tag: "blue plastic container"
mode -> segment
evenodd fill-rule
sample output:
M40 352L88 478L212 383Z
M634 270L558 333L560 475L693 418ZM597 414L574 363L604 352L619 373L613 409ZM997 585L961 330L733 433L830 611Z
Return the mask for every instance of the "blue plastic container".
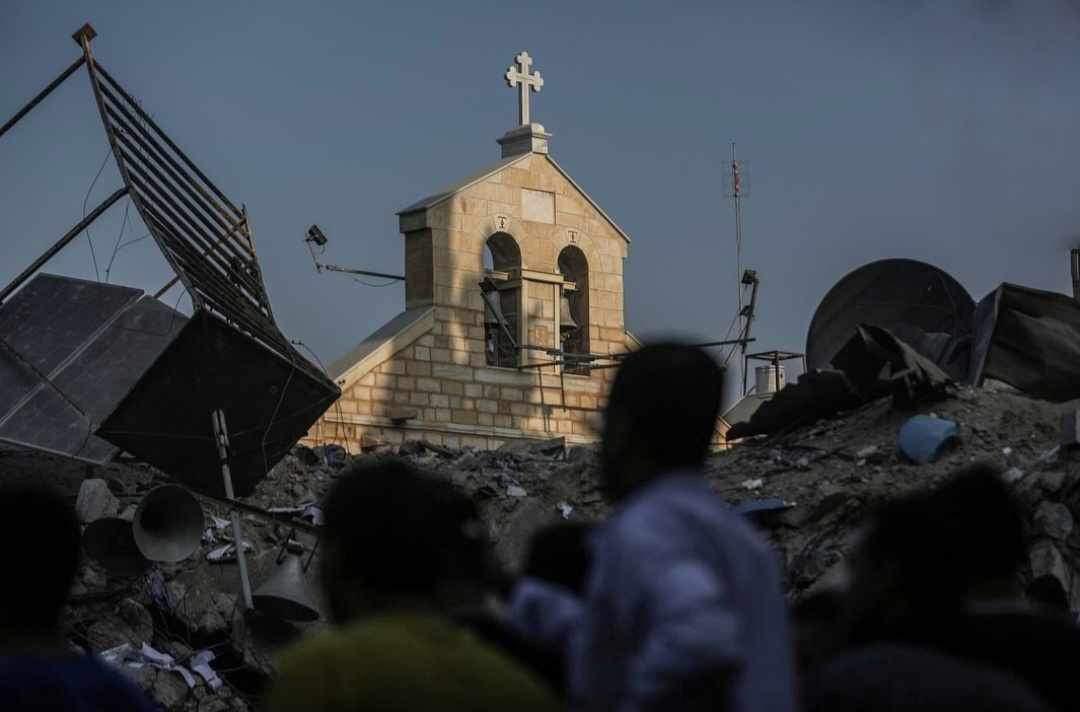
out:
M898 437L898 445L900 452L908 459L920 465L935 461L958 437L958 426L953 420L920 415L911 418L901 427Z

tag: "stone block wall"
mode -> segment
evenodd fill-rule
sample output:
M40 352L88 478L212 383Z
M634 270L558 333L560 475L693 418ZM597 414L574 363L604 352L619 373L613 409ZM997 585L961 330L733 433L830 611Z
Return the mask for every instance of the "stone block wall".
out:
M343 387L342 397L313 428L309 442L335 440L355 449L374 443L420 439L456 446L496 447L508 439L564 437L573 442L592 442L598 437L599 415L614 369L598 369L587 375L561 373L553 366L514 369L489 367L485 356L484 307L479 284L484 278L483 256L488 238L499 232L512 236L521 254L521 266L509 273L507 284L518 288L521 295L517 342L547 348L558 348L559 252L570 244L582 250L588 262L589 351L600 355L627 351L623 309L623 260L628 252L625 238L546 155L529 154L435 205L399 216L405 242L408 307L434 304L434 324L430 331ZM554 358L543 351L522 351L521 365L550 362Z
M589 376L553 373L553 368L520 370L485 366L482 340L450 335L461 328L462 310L446 309L433 330L376 367L344 390L342 397L312 429L307 443L339 442L354 452L379 443L396 444L413 438L450 446L497 447L508 440L565 436L569 442L587 443L597 440L600 418L613 369L595 371Z

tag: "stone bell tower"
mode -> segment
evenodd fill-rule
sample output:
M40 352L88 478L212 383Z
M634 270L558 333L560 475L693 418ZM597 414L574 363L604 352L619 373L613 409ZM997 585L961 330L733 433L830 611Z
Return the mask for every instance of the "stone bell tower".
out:
M507 440L565 436L569 441L588 442L597 438L597 421L614 369L593 367L601 358L636 346L624 328L623 267L630 238L549 154L550 133L531 119L530 97L545 85L529 54L522 51L503 75L510 87L518 90L518 125L499 138L501 160L452 185L405 207L397 214L405 243L406 309L330 367L343 392L340 409L330 409L310 439L342 439L357 446L373 441L399 442L408 438L492 448Z

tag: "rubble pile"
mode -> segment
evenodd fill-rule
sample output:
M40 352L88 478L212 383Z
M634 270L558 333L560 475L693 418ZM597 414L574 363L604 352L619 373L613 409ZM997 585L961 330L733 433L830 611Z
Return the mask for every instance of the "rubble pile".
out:
M1002 468L1029 512L1030 564L1022 583L1047 574L1057 580L1074 609L1080 609L1080 531L1073 535L1073 518L1080 515L1080 455L1060 445L1063 417L1074 410L1075 404L1057 404L1031 398L995 382L984 388L958 387L942 399L899 407L895 396L884 396L851 410L763 438L748 440L709 459L707 476L716 493L734 505L762 504L754 519L783 555L790 594L793 599L840 571L837 565L851 545L860 521L885 499L938 484L958 467L984 460ZM560 440L514 445L495 451L458 450L414 441L359 456L399 455L456 483L478 503L501 564L513 571L519 563L529 537L537 528L560 520L599 521L609 511L599 486L595 447L564 448ZM299 447L263 482L255 496L280 505L288 492L305 486L316 499L336 474L324 464L304 465L319 458ZM936 462L913 464L898 452L897 436L904 423L917 414L955 421L958 437Z
M951 397L901 410L889 395L817 422L742 443L709 459L706 475L717 494L737 506L758 508L752 515L783 556L790 595L794 600L835 577L862 518L883 499L940 483L954 469L977 460L990 460L1003 469L1029 512L1030 558L1022 583L1045 576L1058 583L1074 609L1080 608L1080 531L1073 522L1080 513L1080 456L1061 444L1063 418L1076 406L1035 400L1008 387L958 388ZM275 647L322 623L261 625L259 619L240 615L235 557L220 554L232 541L225 507L204 498L207 526L198 552L179 564L157 564L133 575L108 571L88 558L74 586L65 621L68 638L77 649L103 654L125 668L154 698L171 710L244 710L254 708L273 671L271 659ZM338 446L296 447L264 479L245 503L267 510L311 514L345 466L357 459L399 456L454 483L477 502L500 563L511 572L519 565L530 535L544 525L563 520L600 521L609 510L600 489L596 448L564 446L562 440L512 444L500 450L453 449L415 441L351 456ZM85 523L101 517L131 518L141 497L168 478L143 464L89 465L36 452L0 450L0 466L6 478L48 479L68 489ZM313 533L246 512L242 518L253 588L266 580L283 550L307 556L316 544ZM960 437L935 462L915 465L897 452L897 432L913 414L954 420Z
M910 410L897 410L888 396L837 416L766 439L748 442L713 459L709 476L717 493L735 503L752 498L777 497L794 506L762 517L760 523L784 557L790 597L795 598L840 574L839 563L850 547L860 522L880 501L919 489L936 486L958 468L979 460L999 465L1016 490L1029 515L1030 564L1021 584L1048 573L1058 581L1073 610L1080 608L1080 538L1072 533L1072 511L1080 512L1080 456L1060 445L1062 416L1070 410L1069 404L1054 404L1030 398L1013 389L960 388L953 397ZM898 453L897 434L907 420L918 413L955 421L959 438L934 463L914 464Z

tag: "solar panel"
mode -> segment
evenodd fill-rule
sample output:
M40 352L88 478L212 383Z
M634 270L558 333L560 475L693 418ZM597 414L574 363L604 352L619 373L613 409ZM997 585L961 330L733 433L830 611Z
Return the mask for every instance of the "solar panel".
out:
M41 273L0 307L0 439L99 462L110 460L118 448L93 434L99 425L118 405L170 343L188 318L132 288Z

